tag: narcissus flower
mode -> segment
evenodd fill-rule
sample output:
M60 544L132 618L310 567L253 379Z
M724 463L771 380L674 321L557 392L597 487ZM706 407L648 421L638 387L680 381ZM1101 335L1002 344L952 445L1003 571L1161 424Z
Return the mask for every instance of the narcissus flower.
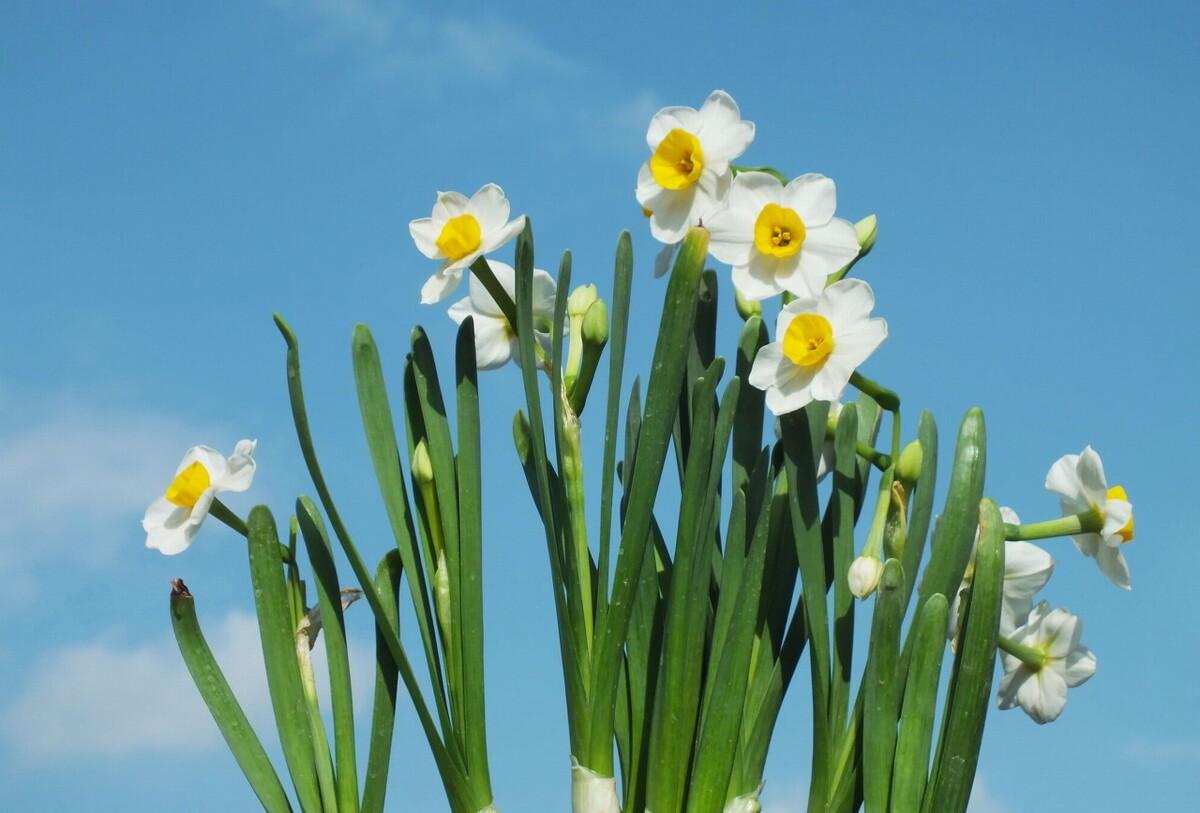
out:
M1059 496L1064 515L1092 513L1102 525L1099 532L1078 534L1073 537L1076 547L1085 555L1096 559L1100 569L1114 584L1126 590L1131 589L1129 569L1121 550L1121 546L1134 538L1134 523L1132 507L1125 489L1120 486L1108 487L1100 456L1088 445L1079 455L1067 454L1054 463L1047 475L1045 485L1048 490Z
M221 492L243 492L251 486L256 467L253 455L257 441L242 440L237 443L233 454L227 458L208 446L197 446L188 450L163 496L154 501L146 510L142 525L147 534L146 546L168 555L178 554L188 548L210 510L214 497Z
M509 221L510 205L502 189L494 184L486 184L469 198L457 192L439 192L430 217L410 221L410 233L418 249L427 257L442 261L441 268L421 287L422 304L438 302L447 296L457 287L463 272L479 257L495 250L516 237L525 227L525 215Z
M797 298L782 309L777 319L775 342L765 345L758 351L749 378L751 385L766 391L766 406L777 416L792 412L815 400L835 401L839 399L852 374L887 337L887 323L883 319L869 317L874 305L874 296L869 284L859 280L843 280L829 286L818 295Z
M1005 672L998 689L998 705L1002 710L1020 706L1033 719L1040 724L1051 722L1059 716L1066 704L1068 688L1077 686L1088 680L1096 671L1096 658L1090 650L1081 644L1082 621L1064 609L1053 609L1044 601L1032 610L1025 624L1013 631L1007 638L1015 647L1003 647L1002 658ZM1019 647L1018 655L1007 651Z
M836 190L833 180L818 174L801 175L784 186L777 178L762 172L744 172L734 178L724 206L704 220L711 234L710 252L715 258L732 266L732 279L738 291L747 299L762 300L786 291L799 296L816 296L825 286L826 278L844 267L858 255L860 249L855 225L834 216L836 205Z
M654 115L648 128L647 139L652 155L639 172L635 196L650 220L651 232L656 239L671 244L681 241L688 228L698 224L714 211L729 189L732 176L729 163L742 154L753 140L756 126L751 122L742 120L736 103L725 91L713 91L698 111L688 107L666 107Z
M1007 634L1025 622L1032 608L1032 597L1044 587L1052 575L1054 564L1053 557L1040 547L1024 541L1005 541L1005 551L1001 614L999 629L1002 634ZM955 593L950 610L948 636L951 642L957 641L962 602L973 581L974 567L974 551L972 558L959 590ZM1010 507L1000 507L1000 513L1005 524L1020 525L1020 517Z
M482 370L498 368L519 355L517 336L491 295L473 274L469 281L469 296L453 304L448 311L450 318L460 325L468 316L473 316L477 367ZM548 351L556 294L556 283L548 273L540 269L534 269L532 306L535 328L535 337ZM515 271L510 265L489 259L489 266L504 289L515 300Z

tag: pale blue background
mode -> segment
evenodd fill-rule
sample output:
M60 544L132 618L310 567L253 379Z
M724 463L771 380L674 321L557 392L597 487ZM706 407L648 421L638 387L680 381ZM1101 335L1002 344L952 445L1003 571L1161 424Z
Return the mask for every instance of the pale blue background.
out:
M632 195L647 119L662 104L698 105L714 86L730 90L760 133L745 160L834 176L846 217L880 214L880 245L859 270L874 286L892 336L866 370L940 416L946 446L965 407L986 405L991 443L988 492L1033 520L1057 511L1041 480L1053 459L1092 443L1137 505L1137 539L1127 550L1136 589L1120 593L1064 541L1048 543L1060 563L1047 598L1082 614L1100 669L1054 725L1039 728L1018 711L994 714L983 754L975 811L1188 809L1200 789L1195 592L1196 349L1197 13L1195 3L1025 2L994 4L640 3L443 4L321 0L315 3L4 3L0 8L0 746L0 807L9 810L201 811L254 809L253 801L182 672L166 619L167 578L183 575L266 740L274 739L256 676L251 601L239 539L213 522L188 554L171 560L143 549L138 519L189 445L258 437L260 470L253 494L229 500L240 511L263 499L282 515L306 482L288 419L281 346L269 314L284 312L302 336L313 420L332 486L363 547L377 557L388 543L354 402L347 341L354 321L370 322L395 377L412 323L424 323L444 353L453 336L444 308L417 305L418 287L432 268L407 237L407 220L428 214L436 189L468 191L494 180L535 220L543 266L571 246L578 279L609 285L614 240L622 227L635 232L639 328L655 317L663 286L648 274L653 246ZM509 421L520 394L512 368L484 377L489 720L498 803L512 813L565 810L567 750L543 542L510 448ZM799 681L782 719L764 796L771 813L798 810L807 771L806 683ZM440 811L437 780L409 712L399 722L392 791L394 809ZM351 613L352 646L369 663L370 618L360 607ZM638 334L631 366L644 371L649 334Z

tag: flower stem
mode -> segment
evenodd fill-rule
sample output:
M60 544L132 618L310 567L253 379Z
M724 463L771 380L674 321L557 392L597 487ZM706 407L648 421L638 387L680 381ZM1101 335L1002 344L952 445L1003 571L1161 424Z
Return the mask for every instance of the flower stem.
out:
M851 374L850 383L862 392L870 396L879 403L880 407L893 413L898 412L900 405L900 397L893 391L862 375L857 371Z
M1046 661L1046 654L1038 649L1020 644L1000 634L998 638L998 647L1003 651L1019 659L1032 670L1036 672L1041 670L1044 666Z
M514 334L517 334L517 320L515 304L511 296L504 288L492 271L485 257L481 255L470 265L470 270L485 287L508 322Z
M244 537L248 537L248 526L242 519L235 514L217 498L214 498L210 507L210 515L211 515L236 532Z
M1103 526L1103 515L1094 510L1041 522L1017 525L1005 524L1005 539L1012 541L1026 541L1099 532Z

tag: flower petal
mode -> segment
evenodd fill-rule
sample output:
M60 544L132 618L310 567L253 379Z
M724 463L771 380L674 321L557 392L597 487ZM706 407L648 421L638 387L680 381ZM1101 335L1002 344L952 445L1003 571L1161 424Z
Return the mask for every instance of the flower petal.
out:
M496 250L514 239L524 230L526 222L525 215L521 215L511 221L484 234L481 247L481 253L486 254ZM475 254L470 258L472 262L479 255Z
M809 229L819 228L828 224L836 211L836 186L832 179L817 173L809 173L798 177L789 182L783 191L783 205L796 211ZM857 251L857 240L854 245Z
M441 231L442 225L429 218L421 218L410 221L409 227L411 236L418 250L425 256L431 259L439 259L444 256L436 243Z
M1102 505L1107 498L1107 485L1102 462L1099 455L1089 445L1080 453L1077 465L1079 480L1091 504Z
M440 225L451 218L467 212L469 200L465 195L452 191L447 192L438 192L432 212L432 219Z
M489 183L480 188L471 198L467 205L467 211L477 219L484 233L500 229L508 222L510 211L510 204L503 191L499 186L493 183Z
M1120 547L1100 544L1097 549L1095 556L1100 569L1117 587L1126 590L1131 590L1130 570Z
M699 125L695 134L700 139L705 155L706 165L719 174L727 171L729 162L741 155L753 141L755 133L755 123L742 120L739 108L730 95L724 91L716 90L708 97L697 114Z
M1097 661L1093 651L1081 645L1071 651L1064 660L1063 667L1063 677L1068 687L1075 687L1085 682L1095 673L1097 666Z
M440 301L453 292L461 280L462 269L446 268L437 270L421 287L421 304L432 304Z
M746 299L760 301L777 295L783 290L778 284L774 273L775 261L771 258L767 258L760 255L753 255L748 263L734 267L732 271L732 282L742 296Z

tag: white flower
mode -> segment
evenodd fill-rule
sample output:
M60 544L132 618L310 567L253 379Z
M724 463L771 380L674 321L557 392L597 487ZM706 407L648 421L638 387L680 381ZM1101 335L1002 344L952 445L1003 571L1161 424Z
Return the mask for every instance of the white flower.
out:
M833 180L818 174L802 175L784 186L777 178L763 172L744 172L734 178L724 206L704 220L711 234L710 252L715 258L732 266L732 282L746 299L762 300L786 291L799 296L816 296L825 286L826 278L844 267L859 254L859 243L854 224L833 216L836 208L836 190Z
M699 111L686 107L665 107L653 116L646 137L653 155L639 170L636 193L637 200L649 215L651 231L655 238L666 243L678 243L690 227L698 224L716 209L729 189L731 178L730 162L742 154L753 140L755 128L752 122L742 120L736 103L726 92L717 90L709 96Z
M473 274L469 281L469 296L453 304L448 311L450 318L460 325L468 316L473 317L474 323L476 358L478 368L484 370L498 368L519 355L517 336L491 295ZM535 338L549 350L549 332L553 319L557 284L548 273L540 269L534 269L532 306L535 328ZM491 259L488 264L503 288L515 300L515 271L511 266Z
M1134 523L1132 507L1124 488L1120 486L1108 487L1100 457L1089 445L1079 455L1068 454L1056 461L1048 472L1045 483L1046 489L1058 495L1064 515L1096 512L1102 519L1102 527L1099 533L1084 533L1073 537L1076 547L1086 556L1095 558L1102 572L1117 586L1127 590L1131 589L1130 572L1121 550L1122 545L1134 538Z
M442 261L442 265L421 288L422 304L429 304L442 300L457 287L463 272L479 257L495 250L516 237L525 227L525 215L509 221L510 205L502 189L494 184L485 184L470 199L457 192L439 192L430 217L411 220L409 226L411 235L417 247L425 256Z
M851 593L859 599L865 599L877 589L883 570L883 566L878 557L869 555L861 555L854 560L849 567L847 577Z
M213 500L219 492L243 492L249 488L254 477L256 465L253 456L257 441L240 440L229 458L206 446L195 446L186 453L164 495L153 502L146 511L141 525L147 533L146 546L169 556L187 550L209 511Z
M885 320L868 316L874 305L874 296L869 284L859 280L843 280L831 285L815 297L799 297L784 307L777 318L776 341L762 347L756 356L749 378L751 385L766 391L766 406L777 416L802 408L813 400L835 401L840 397L852 374L887 337L887 324Z
M1012 632L1009 638L1012 642L1032 650L1041 656L1042 664L1039 668L1028 664L1009 652L1001 652L1005 673L998 689L998 705L1002 710L1019 706L1037 722L1043 724L1057 719L1065 706L1068 688L1077 686L1088 680L1096 671L1096 659L1093 653L1081 644L1082 620L1061 608L1051 610L1049 604L1044 601L1032 610L1026 623Z
M1024 541L1006 541L1000 624L999 629L1002 634L1007 634L1026 621L1032 607L1032 597L1045 586L1052 574L1054 563L1053 557L1040 547ZM974 548L972 558L959 590L954 595L950 611L947 636L954 646L957 641L962 602L973 581ZM1010 507L1003 506L999 509L1004 523L1020 525L1020 518ZM978 528L975 535L978 543Z

